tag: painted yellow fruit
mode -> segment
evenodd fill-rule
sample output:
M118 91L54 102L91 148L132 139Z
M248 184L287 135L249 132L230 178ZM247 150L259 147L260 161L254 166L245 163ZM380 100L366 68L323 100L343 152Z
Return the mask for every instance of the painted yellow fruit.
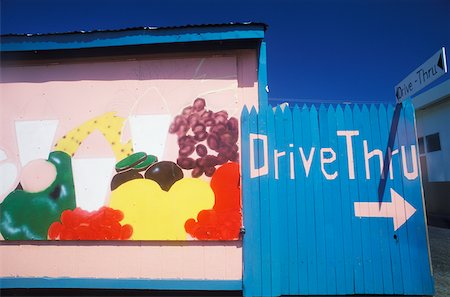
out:
M102 133L111 146L117 160L120 160L133 153L132 142L130 141L124 144L121 143L121 134L126 119L115 115L115 112L109 112L92 119L73 129L66 134L60 139L59 139L55 145L55 150L62 151L72 156L74 155L83 141L85 139L93 132L97 129Z
M123 224L130 224L133 228L132 240L187 240L187 234L184 228L185 221L195 216L203 209L209 209L213 207L214 203L214 194L208 183L199 179L191 178L184 178L175 183L168 192L162 190L160 186L152 180L144 179L138 179L130 181L122 185L112 192L110 202L110 207L121 210L124 214Z

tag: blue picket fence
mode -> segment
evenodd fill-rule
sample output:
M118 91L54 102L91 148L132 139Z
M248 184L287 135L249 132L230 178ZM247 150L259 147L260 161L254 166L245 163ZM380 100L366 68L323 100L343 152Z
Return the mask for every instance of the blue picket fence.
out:
M411 103L407 102L402 106L381 105L307 106L273 110L270 106L261 106L259 111L244 109L241 116L242 140L242 177L244 225L246 229L243 245L244 253L244 269L243 282L244 296L320 295L375 294L432 295L434 291L428 248L424 207L418 163L414 113ZM393 203L397 193L412 205Z

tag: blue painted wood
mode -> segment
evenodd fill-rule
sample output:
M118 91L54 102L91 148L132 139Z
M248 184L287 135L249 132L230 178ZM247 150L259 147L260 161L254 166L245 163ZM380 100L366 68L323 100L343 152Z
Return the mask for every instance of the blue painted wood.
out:
M307 198L305 182L306 177L305 172L299 152L299 148L303 146L302 139L302 131L308 128L303 126L300 108L296 104L292 112L292 116L294 145L293 149L296 192L295 194L296 198L297 229L297 242L298 264L298 294L303 295L308 295L308 252L307 247L309 243L307 234L307 214L308 210L306 202Z
M366 139L364 123L368 117L367 107L364 104L361 111L358 106L354 106L354 121L355 129L359 131L360 135L355 143L355 172L358 185L358 194L357 201L362 202L368 202L368 186L366 182L365 165L363 153L363 143L361 139ZM365 218L354 218L360 221L361 229L362 253L364 276L364 291L355 293L375 294L374 285L374 272L372 258L371 236L370 223L371 219Z
M250 197L251 201L251 208L250 210L252 218L252 229L248 231L252 234L254 245L253 254L252 257L253 263L251 272L253 275L253 295L260 296L262 295L262 262L263 260L261 250L261 225L260 202L259 178L250 179L251 191ZM249 120L249 132L257 134L258 132L258 122L257 113L255 107L251 108ZM258 164L259 156L259 147L261 142L259 140L255 147L254 152L255 164Z
M388 219L380 218L368 218L367 220L370 230L371 258L373 270L373 292L377 294L383 294L383 280L382 257L380 234L382 223ZM370 171L370 179L366 178L367 192L367 196L365 197L365 201L372 202L377 202L378 201L377 191L380 179L380 159L375 156L369 159L369 168L364 169ZM379 130L378 121L372 122L370 111L371 106L364 105L362 109L365 115L365 120L363 124L364 130L363 134L366 134L367 146L367 151L370 152L381 147L375 147L374 132Z
M350 138L350 145L352 149L352 154L348 153L353 159L353 166L351 166L354 172L354 176L351 178L349 173L348 185L349 189L349 196L348 198L351 205L350 216L350 223L352 231L351 238L352 236L353 265L354 284L353 293L364 293L364 275L363 252L361 222L354 214L354 202L359 201L358 188L358 184L356 162L357 155L355 154L356 142L355 138L360 136L356 135ZM354 119L355 115L359 113L359 109L357 105L353 105L353 110L347 105L344 110L344 121L346 130L357 131Z
M336 280L334 244L334 234L336 230L333 225L334 223L333 216L334 218L333 199L334 193L331 184L331 180L327 180L326 178L322 178L323 182L322 192L323 212L323 221L324 231L323 229L325 240L323 244L325 251L325 276L326 280L327 294L332 295L336 294ZM319 125L320 145L320 149L326 148L330 147L329 131L328 114L329 110L322 103L319 108ZM320 167L320 171L324 176L326 171L330 175L335 171L332 167L332 164L327 164ZM329 153L324 154L324 158L330 158L331 155ZM321 157L322 153L321 150L319 156Z
M269 176L261 176L250 181L251 215L258 218L252 227L253 233L253 258L259 252L262 259L244 267L250 266L256 274L249 278L244 271L244 296L256 296L350 294L429 294L434 291L429 263L423 205L419 179L408 180L403 173L400 144L407 145L408 167L411 171L411 144L415 145L414 114L410 106L400 111L397 137L392 148L386 148L395 113L392 106L362 106L361 110L358 105L334 108L321 105L318 112L315 106L298 108L283 113L279 107L276 111L261 109L257 125L250 120L248 131L257 131L268 136ZM416 214L395 232L392 218L369 217L355 217L354 202L364 202L379 203L378 193L383 193L382 203L391 202L391 187L403 196L411 196L410 201L421 215ZM381 178L380 158L376 155L368 159L367 166L365 160L373 150L380 150L384 156L390 151L394 151L391 170L386 173L385 179ZM354 164L349 164L347 137L337 135L337 130L356 131L360 134L349 137ZM321 167L321 150L331 148L336 154L336 160ZM300 152L308 159L311 148L315 149L310 169L306 168ZM259 279L259 285L249 284L253 295L246 294L247 281ZM257 144L257 164L261 165L261 147ZM332 174L336 171L338 175L326 178L324 174ZM247 235L244 239L244 257L246 252ZM384 193L378 190L383 183L386 188ZM350 169L354 169L355 176L350 179ZM332 155L324 152L324 161ZM291 155L294 170L291 176ZM371 175L366 177L366 165ZM249 207L244 197L244 208ZM243 153L243 162L249 157ZM278 164L278 171L275 170L275 159ZM244 196L248 195L249 191L244 189ZM252 192L257 187L260 193ZM371 214L375 215L376 210L371 210ZM243 181L249 179L243 175ZM261 237L259 243L255 237ZM255 119L257 112L252 112Z
M383 219L373 220L376 228L376 233L374 234L379 236L379 240L375 240L378 244L378 252L376 255L379 265L378 269L381 269L382 274L382 278L378 278L377 286L377 291L381 294L393 294L392 266L390 256L391 255L389 241L393 241L392 231L389 227L388 221L393 221L389 218L385 218ZM383 109L383 105L378 107L372 104L369 111L370 115L371 141L369 149L369 153L373 149L379 149L382 153L381 159L374 156L371 171L371 195L377 199L379 203L390 201L389 192L391 191L385 191L384 196L380 198L377 194L380 183L384 183L386 177L383 176L383 167L380 168L380 160L383 164L386 153L385 151L386 143L381 143L380 134L380 121L379 110Z
M330 105L327 112L329 147L333 149L336 155L336 160L328 166L330 172L336 172L336 178L332 180L327 184L330 194L327 198L330 202L333 227L334 231L333 235L334 265L336 281L336 294L342 295L346 293L344 252L343 231L342 199L337 199L337 194L341 192L340 182L341 174L339 171L339 166L342 161L339 157L339 151L337 135L337 117L336 112L332 105ZM350 208L349 204L346 208Z
M412 167L412 158L416 158L416 154L412 154L410 145L415 144L415 139L412 140L408 132L408 116L409 112L406 108L408 101L403 103L401 128L402 126L402 134L399 139L402 168L403 193L402 197L416 209L416 213L401 227L407 228L408 232L408 241L409 255L411 259L415 259L411 263L411 276L414 281L411 288L411 294L419 294L423 291L422 275L424 267L420 266L421 262L420 255L418 251L419 247L418 245L417 218L421 215L417 213L422 213L421 208L422 199L417 197L416 193L414 193L415 180L417 181L421 180L417 177L414 181L407 178L406 174Z
M256 25L245 25L243 26L217 27L194 27L174 29L168 29L164 28L156 29L144 29L117 31L109 31L84 33L58 34L23 36L2 36L1 51L6 52L21 51L78 49L87 48L127 46L188 42L199 42L221 40L252 39L260 39L264 38L264 27Z
M272 282L271 277L271 255L272 257L271 248L270 216L269 193L269 177L266 173L264 176L260 170L259 184L261 227L261 255L263 258L261 262L261 272L262 276L261 283L262 287L261 296L271 296L272 292L271 286ZM260 105L258 116L258 133L262 135L267 135L268 128L267 127L267 105ZM268 147L264 147L261 141L258 145L258 161L260 168L264 163L264 151Z
M258 99L259 109L264 108L262 107L267 107L268 103L268 93L267 88L266 90L268 84L267 79L267 69L266 46L266 42L262 41L260 45L259 52L258 75Z
M354 261L352 219L354 215L352 212L353 206L353 199L349 196L355 192L350 192L348 162L347 145L346 138L340 135L337 140L339 164L339 174L338 178L340 190L341 199L340 203L342 224L342 232L337 235L342 237L343 258L344 264L343 262L344 271L343 275L344 279L337 282L342 282L344 286L342 294L354 294L354 284L355 280L354 275ZM348 104L345 107L345 116L341 105L338 105L336 109L336 131L343 131L352 130L352 115ZM350 125L344 120L347 116L350 123Z
M405 107L407 130L408 137L412 146L413 144L416 148L415 153L411 152L411 154L417 159L419 177L414 183L412 188L413 196L413 201L417 206L417 216L413 222L417 224L417 233L418 239L417 243L419 255L419 259L422 270L422 281L423 289L421 294L434 295L434 283L431 272L431 257L429 251L429 245L427 232L426 219L425 203L423 191L421 184L422 179L421 175L419 154L417 141L415 117L415 111L413 106L409 100L404 103Z
M371 256L370 261L373 271L373 293L383 293L383 278L381 252L381 247L379 238L379 232L381 221L387 219L368 218L363 219L363 224L369 224L369 228L370 232L368 238L367 238L371 247ZM365 179L364 183L366 186L366 195L359 198L365 202L378 202L377 189L378 187L377 178L380 174L379 161L378 157L373 157L368 160L368 168L366 168L366 160L367 156L363 153L365 176L368 169L371 175L359 178ZM363 130L362 131L363 139L367 141L367 152L370 152L375 149L373 137L373 132L377 127L373 125L370 120L370 113L367 105L363 105L362 112L364 115L364 120L362 123ZM377 238L373 235L378 235Z
M279 200L280 237L280 241L285 244L281 244L281 293L285 295L289 294L289 258L288 231L288 222L287 218L288 214L287 201L287 188L286 179L288 178L286 156L286 155L277 158L274 156L277 160L278 164L278 171L275 165L274 169L276 176L277 189ZM275 147L277 153L286 152L286 145L284 131L284 124L283 113L280 107L278 106L275 113L276 142Z
M305 176L304 183L304 187L305 194L304 198L306 207L306 237L302 240L300 237L299 240L307 243L307 282L308 284L306 294L317 294L319 291L318 287L319 285L319 278L323 275L318 275L317 252L317 244L315 218L315 207L314 182L311 171L306 172L305 166L301 165L302 170L300 172ZM311 109L311 113L306 105L303 105L301 112L301 144L304 151L304 155L308 159L313 146L312 135L314 123L317 119L317 113L314 106Z
M431 277L427 238L426 232L424 202L421 184L417 141L415 129L414 109L409 99L403 103L404 107L404 115L407 141L405 150L406 154L406 162L408 172L417 172L416 178L409 178L404 175L403 181L405 198L411 205L416 208L416 212L406 223L412 234L410 245L410 256L417 261L411 262L417 267L416 271L415 279L421 278L421 282L417 282L417 291L421 294L434 294L433 283ZM416 167L414 166L414 159Z
M393 189L400 194L403 195L403 189L401 165L401 159L399 153L398 139L399 127L398 122L396 126L394 122L401 121L395 119L400 116L400 111L401 105L391 106L393 105L388 105L387 114L389 133L393 133L395 125L397 128L397 132L395 138L394 144L391 150L392 152L392 166L391 170L393 175L392 186ZM407 232L406 228L404 228L395 231L393 236L397 237L395 241L399 251L402 274L402 278L401 282L402 286L402 293L407 294L406 292L410 290L411 284L411 271L409 253L407 245ZM395 212L399 211L397 208ZM393 222L392 227L393 229Z
M292 114L290 108L284 108L283 117L285 137L285 144L284 148L286 153L286 177L287 211L288 241L288 256L289 260L288 264L289 276L289 293L292 295L299 295L298 264L298 249L297 208L296 188L295 177L295 172L290 170L295 170L294 164L293 162L294 152L293 143L294 145L293 129Z
M91 289L135 289L158 290L223 290L228 291L233 290L242 290L242 284L241 280L191 280L169 279L119 279L73 278L12 278L0 278L0 289L35 288L68 288Z
M402 272L401 267L399 246L398 246L397 241L394 237L393 222L390 218L385 223L383 232L381 236L383 241L387 242L388 255L389 259L389 273L392 279L392 284L388 284L389 280L384 280L384 292L387 294L403 294ZM388 146L390 124L388 127L388 113L385 105L381 104L378 111L379 131L379 144L380 148L383 148L383 154L384 158L389 158L387 155L391 150ZM389 170L385 172L385 189L383 199L383 201L387 202L391 201L390 193L390 189L394 187L393 181L391 177L392 168L388 162ZM382 263L386 264L387 259L385 258ZM390 109L392 112L392 105L389 105ZM385 271L386 267L382 269Z
M379 294L383 294L383 279L382 258L380 234L380 230L383 222L388 219L380 218L366 218L365 222L369 224L370 232L369 237L371 248L371 258L373 270L373 293ZM366 196L361 198L368 202L377 202L378 201L377 191L380 179L380 157L374 156L368 160L369 167L364 170L370 172L370 176L366 176L366 181L367 189ZM364 105L362 110L364 114L363 131L364 138L367 142L367 152L370 153L375 149L379 149L379 146L375 146L376 140L374 137L379 128L377 118L374 123L369 108L372 109L373 105L370 106ZM369 157L367 156L363 156L364 159Z
M250 177L250 143L249 145L250 125L249 112L246 106L244 106L241 115L241 131L242 135L241 140L241 145L242 149L241 154L242 161L241 165L242 181L242 196L243 218L243 222L246 232L243 238L243 296L254 296L253 279L255 275L253 274L254 256L254 251L256 248L254 238L253 228L254 220L252 216L251 182Z
M313 190L315 219L314 223L316 235L316 248L318 283L317 292L311 292L311 294L327 294L327 280L323 278L327 275L327 270L325 224L323 194L323 184L320 166L320 158L318 158L321 143L319 125L319 114L313 105L310 110L311 130L311 145L316 148L315 157L312 162L311 171L311 177L314 181ZM322 105L319 109L325 109Z
M410 254L411 230L409 230L409 224L406 224L397 230L396 233L400 246L403 276L404 294L414 294L416 291L417 280L414 279L414 263L415 259L412 259ZM396 115L396 110L399 109L399 116L396 140L396 148L398 152L395 159L396 163L394 174L395 186L394 190L403 197L405 197L403 178L401 148L406 142L406 130L403 110L402 105L395 105L393 120L394 122Z
M273 171L269 173L269 189L270 221L270 231L272 240L271 247L272 256L271 254L272 274L272 296L277 296L281 295L281 277L282 279L281 268L282 265L281 260L282 247L283 243L281 240L280 232L281 224L279 202L280 198L278 194L278 185L275 179ZM268 150L271 154L274 152L276 143L274 113L270 105L267 114L268 146ZM274 168L274 160L269 153L269 168Z

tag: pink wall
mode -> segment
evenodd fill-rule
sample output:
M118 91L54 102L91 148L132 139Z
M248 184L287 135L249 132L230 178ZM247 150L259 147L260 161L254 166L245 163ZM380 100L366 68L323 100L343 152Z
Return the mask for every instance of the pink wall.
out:
M58 120L51 142L51 146L66 133L81 123L105 112L113 111L123 118L138 115L169 114L173 116L199 96L207 99L207 108L214 110L225 109L238 119L243 104L257 105L257 61L255 52L242 50L220 55L209 53L178 57L152 57L135 60L97 61L53 64L19 67L2 67L0 108L0 148L6 157L0 160L0 167L6 170L0 172L15 173L16 178L10 181L9 188L0 193L1 200L18 184L25 160L30 160L34 155L45 154L43 146L28 152L20 151L15 121ZM0 277L61 277L191 279L240 279L242 272L242 254L241 241L208 242L195 240L182 242L143 241L125 242L54 242L29 244L25 241L12 244L0 243ZM75 158L107 159L117 157L117 153L97 137L91 137L76 153ZM161 156L163 160L176 160L178 152L175 135L169 134L164 141ZM99 201L82 201L86 207L106 204L108 199L100 196ZM131 138L130 130L127 126L120 137L123 144ZM208 182L209 178L202 175L201 180Z
M83 243L77 244L27 245L2 245L0 252L0 277L52 277L57 278L61 277L82 278L126 278L169 279L195 279L236 280L241 279L242 269L242 251L241 242L232 242L214 243L202 242L186 244L168 244L163 242L156 244L142 242L136 245L107 245L97 242L90 244Z

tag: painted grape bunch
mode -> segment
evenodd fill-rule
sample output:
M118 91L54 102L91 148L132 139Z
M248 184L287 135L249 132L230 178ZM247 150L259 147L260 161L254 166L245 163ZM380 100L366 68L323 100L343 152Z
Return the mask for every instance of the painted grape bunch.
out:
M206 104L205 99L201 98L194 99L193 106L188 106L183 109L181 114L176 116L169 129L169 133L178 135L179 157L178 155L177 163L182 169L191 170L192 177L200 177L203 173L210 178L214 173L217 165L221 165L229 161L234 162L239 162L239 156L238 152L239 148L237 144L239 132L238 120L233 117L229 117L227 112L223 110L216 112L206 109Z

